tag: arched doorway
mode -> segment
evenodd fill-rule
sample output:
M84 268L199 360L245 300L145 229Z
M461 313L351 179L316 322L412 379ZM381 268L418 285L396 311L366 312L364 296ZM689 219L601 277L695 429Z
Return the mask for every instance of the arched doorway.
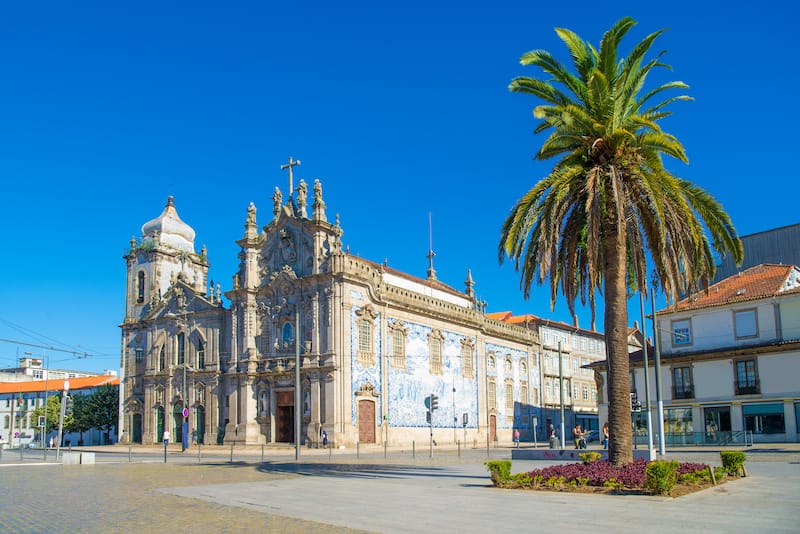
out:
M182 404L175 404L173 410L173 425L174 431L172 435L174 443L183 443L183 424L184 418L182 414L182 410L183 408Z
M359 400L358 405L358 418L359 442L364 443L376 443L375 420L375 402L368 400Z
M195 409L196 418L195 425L196 439L196 443L200 444L204 444L205 424L205 408L202 406L197 406Z
M134 443L142 443L142 413L135 413L132 415L131 434L131 441Z
M159 406L156 411L156 432L154 438L154 442L161 442L164 431L165 425L165 411L163 406Z

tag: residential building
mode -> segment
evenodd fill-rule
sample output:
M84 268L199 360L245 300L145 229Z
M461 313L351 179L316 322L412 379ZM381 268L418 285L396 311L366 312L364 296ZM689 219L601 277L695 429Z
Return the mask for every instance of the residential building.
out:
M584 430L598 430L598 391L594 370L587 366L593 363L605 360L605 340L602 333L561 322L549 320L530 314L515 316L510 312L489 313L489 317L511 324L523 326L536 332L538 339L536 354L539 363L540 383L544 386L536 393L539 399L542 417L538 420L537 435L544 436L551 423L559 433L561 424L561 392L563 386L564 412L564 426L567 430L579 423Z
M25 356L20 358L18 367L0 369L0 382L32 381L50 379L54 380L93 376L116 376L116 371L105 371L103 374L91 372L59 369L48 369L42 358Z
M799 442L798 421L800 417L800 318L800 269L792 265L761 264L742 271L682 300L656 314L660 345L660 363L666 444L736 443L753 442ZM645 405L643 357L640 351L631 355L632 388L641 403ZM648 372L652 404L656 403L654 362L651 351ZM637 430L642 433L644 413L637 415ZM607 415L607 404L600 404L601 420ZM657 416L653 411L654 433L657 427ZM605 368L601 365L598 370L605 375Z
M41 429L32 414L35 409L45 405L46 398L62 394L65 386L65 382L69 382L68 395L91 394L96 388L106 385L119 386L119 377L106 375L93 375L95 376L75 377L67 379L53 379L32 381L0 382L0 441L4 446L17 447L21 444L25 446L41 446ZM87 445L104 443L102 432L98 429L93 429L81 434L64 434L65 439L69 439L76 446L80 440ZM45 437L46 441L55 432Z
M288 196L275 187L267 223L259 228L253 202L247 209L242 237L238 239L240 264L227 291L209 281L209 257L205 246L198 254L194 248L195 231L179 218L172 196L160 216L144 224L141 237L132 239L125 257L127 269L126 309L122 330L120 431L122 441L156 443L168 429L174 441L187 441L189 436L202 443L291 443L318 444L324 430L332 446L378 443L405 445L426 443L432 433L437 442L511 441L514 427L528 424L538 405L539 375L536 332L485 316L468 270L463 292L437 279L431 250L426 278L420 278L350 254L343 243L340 221L328 222L320 181L313 183L313 200L307 199L308 186L302 179L294 189L291 159ZM438 407L428 423L426 401L431 394L438 396ZM299 411L300 435L296 436L294 420Z

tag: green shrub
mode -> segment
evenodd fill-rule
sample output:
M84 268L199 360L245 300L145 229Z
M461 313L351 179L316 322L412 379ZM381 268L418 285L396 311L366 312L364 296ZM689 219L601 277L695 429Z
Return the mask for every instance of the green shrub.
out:
M677 484L677 470L680 464L676 461L668 461L661 460L648 463L646 470L646 475L645 488L650 490L659 495L670 495L672 488Z
M624 486L622 483L613 478L609 478L603 482L603 487L612 488L616 490L622 489Z
M552 476L546 481L546 485L553 488L558 488L562 487L566 479L564 476Z
M576 481L578 485L579 486L583 487L588 485L589 479L588 477L576 477Z
M739 475L744 473L744 466L746 459L745 453L741 451L720 451L721 460L723 469L727 474L732 476Z
M489 470L492 482L497 487L502 487L502 485L509 481L511 473L511 466L512 462L509 460L492 460L490 461L486 461L485 464Z
M529 473L517 473L512 475L506 485L511 487L520 488L528 488L532 486L533 480Z
M584 462L582 463L588 464L596 461L602 458L602 454L595 451L590 451L592 452L580 453L578 454L579 458Z

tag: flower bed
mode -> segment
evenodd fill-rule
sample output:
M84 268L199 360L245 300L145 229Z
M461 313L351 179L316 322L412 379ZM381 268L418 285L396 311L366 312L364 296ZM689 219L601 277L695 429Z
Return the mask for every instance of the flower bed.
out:
M711 468L708 464L686 462L682 463L661 461L651 462L641 459L619 468L606 461L591 461L546 467L523 473L511 474L511 461L494 461L486 463L495 486L504 488L603 493L656 494L678 496L707 488L735 476L722 467Z

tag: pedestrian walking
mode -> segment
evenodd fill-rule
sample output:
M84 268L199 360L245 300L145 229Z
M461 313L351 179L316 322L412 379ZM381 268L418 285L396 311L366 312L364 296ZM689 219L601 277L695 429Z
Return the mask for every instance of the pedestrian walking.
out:
M170 438L170 432L167 430L166 429L163 433L162 439L165 446L166 447L168 446Z
M515 429L514 434L514 440L516 447L519 447L520 439L520 433L518 429Z
M322 433L322 443L324 448L327 448L328 442L328 438L327 434L325 430L323 430Z

